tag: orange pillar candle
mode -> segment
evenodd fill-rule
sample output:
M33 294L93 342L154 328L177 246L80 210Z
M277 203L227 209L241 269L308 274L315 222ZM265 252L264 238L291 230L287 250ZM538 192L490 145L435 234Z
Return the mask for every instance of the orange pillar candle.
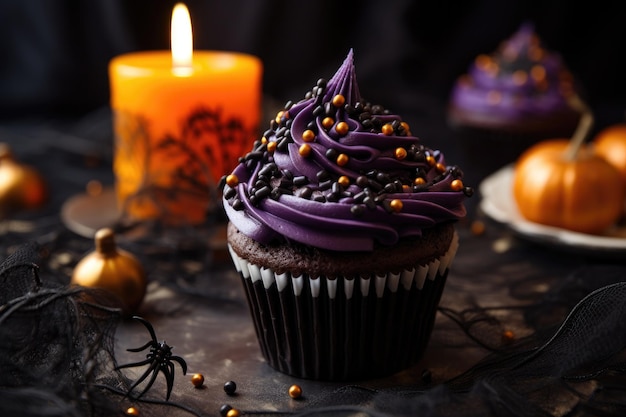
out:
M215 51L193 51L192 45L191 22L186 8L179 3L172 14L172 51L146 51L121 55L110 61L109 70L115 139L113 167L118 204L124 214L138 220L157 219L171 225L199 224L205 221L207 210L216 203L217 183L221 176L234 168L238 157L250 148L258 133L261 105L262 63L258 58L247 54Z

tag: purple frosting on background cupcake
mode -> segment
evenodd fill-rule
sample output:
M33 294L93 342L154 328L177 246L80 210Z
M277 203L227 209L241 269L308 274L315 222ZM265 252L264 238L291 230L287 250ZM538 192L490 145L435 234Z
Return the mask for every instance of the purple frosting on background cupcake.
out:
M572 112L573 110L568 102L573 92L573 77L562 61L560 55L543 47L531 23L526 22L491 55L479 55L465 74L460 77L454 87L451 96L451 103L457 112L465 111L476 116L483 114L485 123L500 124L522 122L530 118L549 117L554 114Z
M423 229L445 222L455 221L465 215L464 199L472 190L462 184L462 172L455 166L446 166L442 152L425 147L401 118L378 105L372 105L361 98L356 80L352 50L343 64L327 84L323 79L297 104L288 103L270 124L270 128L241 161L230 176L225 177L224 206L229 219L240 231L255 240L265 244L276 241L294 241L319 248L340 251L372 250L375 244L394 245L403 237L420 236Z

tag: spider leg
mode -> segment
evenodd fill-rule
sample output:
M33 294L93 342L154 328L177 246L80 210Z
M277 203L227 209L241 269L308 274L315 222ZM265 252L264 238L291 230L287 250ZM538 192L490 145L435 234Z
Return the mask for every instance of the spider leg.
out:
M121 365L115 367L116 371L118 369L130 367L142 366L151 362L152 362L152 358L148 358L144 360L143 361Z
M157 364L156 364L152 367L153 371L152 376L146 385L143 390L136 398L139 398L145 394L151 387L155 381L161 368L161 365Z
M182 357L176 356L172 356L168 359L175 361L177 361L180 365L183 371L184 376L185 375L187 371L187 365L185 361Z
M152 363L148 369L132 384L128 391L128 395L129 394L144 380L145 380L150 373L154 373L151 379L152 383L156 377L158 373L158 363ZM148 389L144 389L144 391L135 398L137 398L141 397L147 390Z
M149 332L154 343L158 343L154 329L152 325L146 320L139 316L133 316L132 318L140 322L146 327Z
M127 351L132 352L138 352L142 351L151 346L154 342L150 341L148 342L142 346L137 348L131 348L127 349Z
M167 384L167 388L166 401L169 400L170 395L173 388L174 376L174 364L168 361L165 365L161 366L160 370L164 375Z

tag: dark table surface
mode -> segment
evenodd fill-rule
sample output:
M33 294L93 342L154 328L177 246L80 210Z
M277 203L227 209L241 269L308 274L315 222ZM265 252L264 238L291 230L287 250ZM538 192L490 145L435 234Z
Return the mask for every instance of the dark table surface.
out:
M165 340L188 364L187 376L176 366L175 379L169 404L134 403L143 415L218 415L221 404L229 404L247 414L300 413L335 415L355 407L374 416L402 414L393 404L393 394L404 400L427 397L445 383L475 367L481 359L506 352L518 352L546 341L578 301L596 288L622 280L624 253L599 254L555 245L537 244L513 233L510 229L487 218L478 207L482 196L477 192L468 203L468 216L456 226L460 236L460 248L448 278L430 344L422 360L413 367L390 377L369 381L327 382L297 379L271 369L262 358L240 281L222 247L223 218L207 228L159 234L148 240L121 233L116 237L119 246L136 254L147 270L149 281L148 292L137 313L152 323L159 339ZM75 263L94 247L91 238L72 229L60 214L71 198L84 194L87 182L95 180L109 188L114 182L111 166L112 155L110 114L107 108L80 119L69 121L28 120L0 125L0 141L9 143L18 159L41 170L51 186L51 199L43 209L20 213L0 221L0 261L26 242L35 241L47 248L46 264L41 273L44 280L52 270L58 282L68 281ZM436 144L453 161L465 168L466 182L476 187L489 172L464 160L461 148L442 121L423 126L425 142L432 136L451 138ZM115 358L119 364L141 360L144 354L125 351L148 341L148 331L137 321L124 318L114 331ZM539 404L546 415L585 415L580 409L590 396L573 396L557 390L549 400L526 396L521 399L529 404ZM422 409L423 415L514 415L525 406L512 407L504 414L481 401L462 400L459 407L446 411L434 405ZM161 374L144 398L163 401L167 387ZM286 393L293 383L302 386L303 397L295 401ZM194 388L189 379L193 373L202 373L206 379L202 389ZM229 379L237 383L236 395L228 396L222 386ZM118 395L119 416L133 403ZM141 373L140 367L123 371L131 381ZM603 268L611 268L611 279L599 276ZM406 415L416 411L407 401ZM531 340L515 350L516 341ZM612 407L606 415L620 415ZM618 374L620 384L624 384L624 374Z

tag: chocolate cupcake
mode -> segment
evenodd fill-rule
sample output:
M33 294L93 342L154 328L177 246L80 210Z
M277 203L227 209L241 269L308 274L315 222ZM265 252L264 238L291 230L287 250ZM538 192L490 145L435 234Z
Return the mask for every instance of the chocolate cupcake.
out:
M297 103L287 103L271 122L270 127L224 181L224 208L229 219L228 242L234 264L242 279L262 352L269 365L280 371L297 377L326 380L356 380L385 376L409 367L420 359L429 339L448 272L458 245L455 222L465 215L464 199L473 191L462 183L463 172L457 167L447 165L442 152L428 148L412 133L407 123L382 106L371 104L360 97L351 50L342 66L328 82L322 79Z
M498 49L492 53L479 55L470 66L466 74L461 75L453 87L449 101L448 112L448 122L460 135L461 143L471 159L481 164L491 164L491 170L515 161L524 150L538 141L551 138L570 138L576 128L581 116L581 110L574 105L575 85L573 77L559 54L544 47L532 24L526 21L510 38L502 42Z

